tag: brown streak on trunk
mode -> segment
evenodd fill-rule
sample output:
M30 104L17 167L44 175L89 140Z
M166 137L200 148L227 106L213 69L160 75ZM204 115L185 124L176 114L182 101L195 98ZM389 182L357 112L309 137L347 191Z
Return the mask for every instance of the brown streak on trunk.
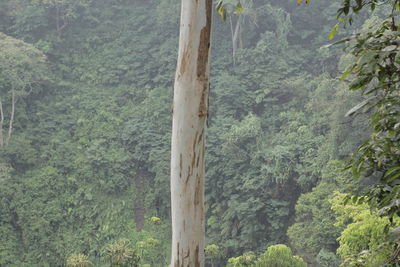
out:
M191 175L191 173L190 166L188 166L187 176L185 182L185 186L187 186L189 181L189 179Z
M178 255L177 260L174 265L174 267L180 267L180 263L179 258L180 260L179 254L180 252L179 247L179 243L177 243L177 253Z
M204 132L204 128L199 136L198 141L198 143L199 145L202 140Z
M206 8L207 12L206 19L206 26L201 30L200 37L200 42L198 51L197 66L197 74L198 78L206 79L209 77L205 77L206 70L208 65L209 51L210 46L211 24L211 17L212 1L206 1Z
M190 254L190 251L187 251L186 256L185 254L184 259L189 258Z
M194 254L195 258L195 267L200 267L199 254L199 246L197 246L195 252L195 256ZM209 2L211 2L210 0Z
M203 83L203 87L202 94L199 107L199 117L207 116L208 112L208 78L206 75L206 70L208 66L209 52L210 45L211 27L211 17L212 1L206 1L206 11L207 9L206 26L201 30L200 37L200 42L198 50L197 67L197 76L199 81Z
M196 179L196 189L194 197L194 204L195 206L199 205L202 199L202 195L200 189L199 190L201 181L199 174L198 176L197 174Z
M195 166L194 167L196 158L196 153L194 150L191 163L191 169L193 170Z
M182 170L183 166L182 168L183 161L182 154L180 154L180 171L179 175L181 179L182 177Z
M199 107L199 111L198 113L199 117L202 117L207 116L208 112L208 80L204 80L206 81L203 81L203 87L202 94Z
M195 136L193 143L192 150L193 152L191 162L191 169L193 173L193 171L195 166L196 154L196 144L198 133L196 133Z

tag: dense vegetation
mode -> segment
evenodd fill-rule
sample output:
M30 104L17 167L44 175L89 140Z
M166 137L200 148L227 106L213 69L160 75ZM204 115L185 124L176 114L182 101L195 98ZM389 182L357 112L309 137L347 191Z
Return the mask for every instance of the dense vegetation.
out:
M168 262L170 237L169 216L169 161L172 87L178 42L179 4L172 0L12 0L0 0L0 237L0 266L134 266L140 265L163 266ZM347 193L363 195L365 186L376 182L374 177L356 182L351 180L352 173L343 171L346 163L342 161L369 136L367 115L360 115L355 119L343 116L361 101L361 95L348 90L348 81L336 79L343 71L353 78L361 68L346 69L353 61L364 67L356 50L346 54L338 47L326 47L339 4L334 1L316 1L306 7L289 0L242 1L243 11L238 16L227 11L225 23L215 14L214 23L209 127L207 139L207 182L206 186L207 240L206 256L209 266L306 266L334 267L345 261L346 266L356 266L359 252L369 250L368 255L362 255L365 264L376 266L391 258L394 245L390 243L381 244L398 220L394 204L387 209L392 219L381 218L356 196L351 204L342 205ZM356 176L372 168L385 174L392 183L399 169L398 136L395 131L386 139L378 134L360 147L372 152L377 144L391 151L389 160L383 152L369 161L360 151L350 163ZM378 100L378 109L374 129L398 127L398 98L392 97L388 110ZM373 13L362 13L354 24L362 33L379 24L387 13L384 6ZM371 200L380 202L373 207L388 207L387 193L393 197L398 191L378 186ZM352 89L360 88L370 81L355 81ZM391 93L398 94L398 87L393 86ZM397 67L395 60L387 69ZM369 106L365 104L352 112Z

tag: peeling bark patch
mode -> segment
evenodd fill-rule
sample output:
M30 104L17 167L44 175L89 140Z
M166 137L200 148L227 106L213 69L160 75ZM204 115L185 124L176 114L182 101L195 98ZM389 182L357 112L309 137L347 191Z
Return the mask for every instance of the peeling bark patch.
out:
M203 81L203 85L202 94L200 102L198 115L201 117L207 116L208 114L208 81Z
M198 78L206 78L205 75L207 67L209 55L210 42L211 34L211 25L212 5L212 1L208 0L206 2L205 0L206 10L206 26L201 30L200 35L200 42L198 50L197 67L197 74Z
M188 62L190 62L190 52L188 47L189 45L188 43L183 53L182 59L180 63L180 68L179 68L181 76L186 70Z
M212 5L212 1L208 0L209 1L205 1L206 9L206 26L201 30L200 35L200 42L198 50L197 67L197 75L198 79L203 85L202 93L200 102L199 111L199 117L207 116L208 112L208 78L206 75L208 64L210 46L211 36L211 25Z

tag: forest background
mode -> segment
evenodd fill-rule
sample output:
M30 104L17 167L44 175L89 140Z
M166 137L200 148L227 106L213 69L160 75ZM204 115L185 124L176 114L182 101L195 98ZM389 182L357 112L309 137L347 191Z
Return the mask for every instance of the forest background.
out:
M1 115L0 180L0 266L64 266L73 254L82 253L96 266L109 266L111 249L120 246L140 256L140 265L163 266L168 262L170 237L169 165L172 91L178 42L179 2L171 0L14 0L0 0L0 111ZM209 127L207 139L206 197L207 261L210 266L251 266L266 248L275 244L286 244L310 266L333 267L363 250L377 248L384 238L387 222L370 212L367 205L342 205L343 193L358 191L371 180L352 182L350 173L343 171L343 160L368 136L367 119L362 115L355 119L343 115L361 100L361 96L348 90L348 83L337 78L353 57L338 47L325 47L341 1L315 1L307 6L299 6L296 1L268 0L242 1L243 11L237 15L229 14L225 23L215 15L213 36ZM388 10L383 7L372 13L362 13L354 24L361 30L377 25ZM383 253L370 261L384 261L390 255ZM341 32L338 37L351 32L350 28Z

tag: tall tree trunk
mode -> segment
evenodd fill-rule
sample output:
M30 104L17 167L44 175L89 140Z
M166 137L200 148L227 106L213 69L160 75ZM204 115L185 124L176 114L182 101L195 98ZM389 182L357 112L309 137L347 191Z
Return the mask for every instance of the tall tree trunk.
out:
M231 36L232 42L232 53L233 65L235 65L236 61L235 62L236 46L234 40L235 40L234 36L234 32L233 25L232 17L233 16L229 15L230 23Z
M172 248L171 267L204 267L204 242L205 228L204 205L204 180L205 168L204 164L205 144L205 131L208 112L209 68L209 56L211 36L212 0L182 0L179 47L177 69L175 79L173 111L173 120L171 158L171 206L172 228Z
M239 40L238 42L240 32L241 24L241 15L238 15L238 19L237 20L235 29L232 36L232 44L233 54L234 62L235 64L236 53L238 46Z
M15 106L16 102L15 91L13 87L11 91L12 93L12 104L10 118L9 124L8 135L6 140L5 145L8 145L10 139L13 131L13 122L14 122Z

